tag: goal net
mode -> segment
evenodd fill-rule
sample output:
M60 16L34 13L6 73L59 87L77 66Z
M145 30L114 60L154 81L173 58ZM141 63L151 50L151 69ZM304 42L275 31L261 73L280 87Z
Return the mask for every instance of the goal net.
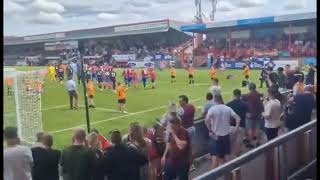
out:
M3 96L4 98L4 121L3 123L4 127L9 126L13 126L17 127L19 136L21 140L24 144L33 144L35 141L35 137L36 133L43 131L42 124L41 101L42 84L43 84L45 76L45 70L29 71L17 71L13 68L4 68L4 92Z

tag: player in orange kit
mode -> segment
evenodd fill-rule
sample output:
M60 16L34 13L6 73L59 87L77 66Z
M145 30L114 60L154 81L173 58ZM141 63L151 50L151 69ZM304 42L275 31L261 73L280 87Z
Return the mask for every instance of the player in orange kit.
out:
M192 84L190 83L194 84L194 69L192 65L190 65L188 69L189 80L189 84Z
M86 86L87 90L87 94L89 101L89 108L95 108L93 99L94 97L94 82L93 84L92 80L89 80Z
M10 96L12 95L13 79L11 78L5 78L5 80L7 88L7 95Z
M247 86L249 83L250 73L250 69L248 64L247 63L244 67L244 72L246 84Z
M126 113L128 112L124 111L126 100L126 93L127 89L123 86L122 86L120 82L119 83L118 81L116 90L118 98L119 110L122 113Z
M170 71L171 83L176 82L176 72L174 67L172 66L171 65Z
M212 66L209 73L210 75L211 80L217 79L217 69L213 66Z

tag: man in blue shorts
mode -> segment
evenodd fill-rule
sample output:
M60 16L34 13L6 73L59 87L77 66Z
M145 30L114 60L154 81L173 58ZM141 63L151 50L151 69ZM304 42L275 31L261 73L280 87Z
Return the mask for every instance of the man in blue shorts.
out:
M240 117L229 107L223 104L223 100L221 95L215 95L214 98L215 105L210 108L205 119L205 123L209 131L210 139L211 142L210 153L213 157L212 158L212 164L213 168L217 167L228 161L228 156L231 152L230 131L230 119L233 118L236 120L236 126L231 133L235 133L238 131L240 123Z

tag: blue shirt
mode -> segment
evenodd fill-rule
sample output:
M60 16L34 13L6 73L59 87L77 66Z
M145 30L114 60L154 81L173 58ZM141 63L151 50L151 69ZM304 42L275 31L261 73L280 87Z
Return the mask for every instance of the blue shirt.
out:
M77 64L73 63L70 63L72 64L70 65L74 73L75 72L76 74L78 67L77 68Z

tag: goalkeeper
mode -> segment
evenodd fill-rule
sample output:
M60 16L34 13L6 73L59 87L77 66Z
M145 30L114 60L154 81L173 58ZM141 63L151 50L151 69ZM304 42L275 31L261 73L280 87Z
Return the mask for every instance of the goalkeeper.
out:
M48 68L48 71L51 84L53 82L51 81L56 81L56 76L55 78L56 74L56 71L54 66L52 65L51 64Z

